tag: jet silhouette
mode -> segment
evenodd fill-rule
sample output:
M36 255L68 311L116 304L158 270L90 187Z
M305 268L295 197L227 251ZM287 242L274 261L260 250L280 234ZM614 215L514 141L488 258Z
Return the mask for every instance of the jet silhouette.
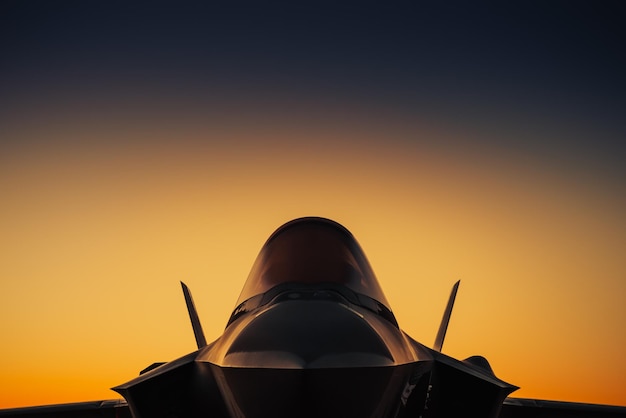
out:
M309 217L290 221L274 232L261 249L223 333L218 339L207 344L189 289L182 285L198 349L174 361L154 364L142 371L139 377L113 388L126 399L119 400L0 410L0 417L61 417L172 418L229 417L244 418L278 417L480 417L626 417L626 407L510 398L506 397L518 388L496 377L487 360L479 356L458 360L441 353L459 282L455 283L432 349L418 342L401 330L366 257L353 235L341 225L328 219Z

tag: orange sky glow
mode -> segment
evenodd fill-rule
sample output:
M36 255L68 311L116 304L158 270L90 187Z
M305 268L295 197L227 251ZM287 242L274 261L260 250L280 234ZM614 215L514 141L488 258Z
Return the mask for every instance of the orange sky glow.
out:
M303 216L324 216L340 222L354 234L368 257L402 329L419 341L431 346L453 282L462 281L443 352L460 359L479 354L488 358L497 376L522 388L512 396L626 405L625 294L626 197L622 184L590 158L579 160L514 151L498 146L497 132L467 131L414 120L367 124L313 117L285 122L260 118L204 120L199 116L178 124L153 120L148 124L127 122L108 127L93 120L62 115L66 123L43 122L12 127L13 144L0 154L0 330L0 408L118 397L109 388L132 378L152 362L173 360L196 347L178 281L183 280L191 287L208 341L220 336L259 249L270 234L286 221ZM522 129L515 135L533 134Z

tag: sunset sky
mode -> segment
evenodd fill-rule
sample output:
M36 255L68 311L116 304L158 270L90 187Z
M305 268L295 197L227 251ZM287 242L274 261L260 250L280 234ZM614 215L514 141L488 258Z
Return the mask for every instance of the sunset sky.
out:
M220 336L257 254L267 237L284 222L303 216L325 216L347 226L364 249L402 329L423 344L432 345L452 284L462 280L443 351L456 358L485 355L499 378L521 387L513 396L626 405L626 55L624 49L626 8L619 2L554 1L511 4L392 6L356 4L230 8L175 2L146 3L63 1L4 1L0 11L0 408L115 398L109 388L129 380L152 362L172 360L196 349L179 282L183 280L191 287L208 341Z

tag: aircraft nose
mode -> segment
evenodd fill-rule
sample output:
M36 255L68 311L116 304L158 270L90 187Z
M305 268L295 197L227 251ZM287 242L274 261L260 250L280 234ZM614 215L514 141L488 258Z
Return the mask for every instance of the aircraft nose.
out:
M259 313L235 335L225 353L223 365L233 367L251 367L297 369L308 369L342 367L368 367L394 365L394 359L387 345L370 321L362 314L345 304L329 300L285 300L270 306Z

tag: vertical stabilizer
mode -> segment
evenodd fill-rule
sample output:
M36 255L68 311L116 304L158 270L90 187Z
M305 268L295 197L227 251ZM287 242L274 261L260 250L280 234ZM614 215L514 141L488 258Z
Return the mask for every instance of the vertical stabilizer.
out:
M433 348L435 350L441 352L447 329L451 315L453 307L457 292L460 282L460 280L454 284L439 328Z
M198 349L205 347L207 345L203 330L192 298L191 293L189 289L186 284L181 281L181 284L190 318L192 325Z

